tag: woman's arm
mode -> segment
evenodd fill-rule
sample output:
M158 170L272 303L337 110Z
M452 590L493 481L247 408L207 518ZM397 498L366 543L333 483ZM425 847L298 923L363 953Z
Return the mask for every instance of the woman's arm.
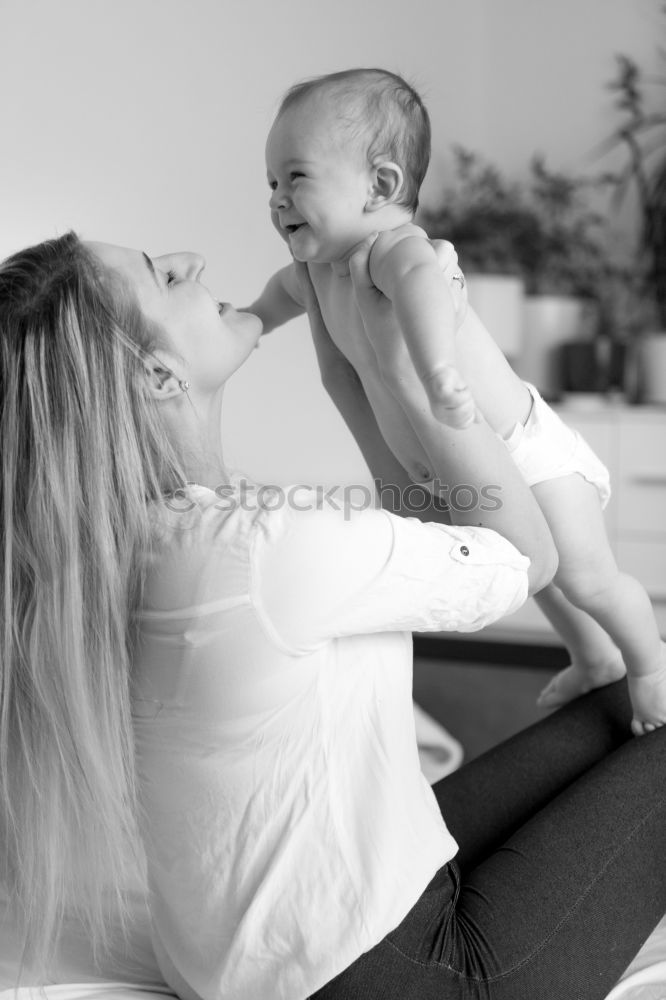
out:
M412 509L404 504L408 488L414 484L384 440L358 374L331 339L322 317L306 266L296 262L295 272L299 280L299 292L307 312L323 385L356 441L372 475L383 508L397 515L415 516L424 521L450 522L446 506L433 497L431 505L423 510Z
M393 513L414 513L381 497L389 512L321 506L317 495L312 504L286 505L276 512L272 531L261 535L254 551L255 611L266 622L266 631L292 652L308 652L332 638L386 631L474 631L519 608L535 575L522 555L496 531L432 523L419 525L413 518L393 517ZM357 374L329 339L305 267L300 268L302 298L307 308L323 381L357 440L376 479L405 488L411 485L406 473L385 444ZM445 521L434 508L422 519Z
M471 495L478 497L485 496L490 485L500 503L475 505L471 510L451 510L455 523L492 528L510 540L518 550L530 558L530 592L538 591L552 579L557 565L557 554L545 519L532 494L513 463L506 448L486 423L481 419L463 430L449 428L436 421L424 407L416 406L412 398L397 397L429 458L436 477L450 486L468 487ZM391 304L371 281L368 270L369 243L365 243L349 262L357 301L367 332L375 350L381 350L383 330L389 319ZM394 393L399 392L400 381L390 385Z

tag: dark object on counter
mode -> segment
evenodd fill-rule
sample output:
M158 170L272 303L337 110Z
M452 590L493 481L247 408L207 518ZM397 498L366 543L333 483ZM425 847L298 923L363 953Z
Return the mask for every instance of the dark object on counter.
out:
M587 341L571 341L560 346L561 384L564 392L575 393L607 392L612 389L622 390L624 386L625 345L609 339L600 337Z

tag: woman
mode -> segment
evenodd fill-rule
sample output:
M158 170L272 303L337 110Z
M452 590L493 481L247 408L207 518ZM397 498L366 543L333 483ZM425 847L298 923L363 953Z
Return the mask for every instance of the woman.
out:
M71 234L13 256L0 267L2 406L3 643L0 733L5 879L12 887L28 950L47 961L65 910L75 904L86 918L93 941L103 945L110 890L121 913L128 854L140 828L146 851L155 948L165 978L183 998L427 997L603 997L666 908L661 732L630 741L628 701L620 684L588 696L430 789L420 776L411 715L411 629L477 628L512 609L553 576L554 551L541 514L502 447L484 425L431 436L427 417L413 421L441 479L481 494L487 483L501 484L501 502L456 515L463 527L419 523L373 510L352 513L322 507L317 495L273 496L239 482L223 465L221 405L225 382L250 354L261 332L257 318L220 305L199 281L204 261L188 253L152 260L138 251L81 242ZM311 315L323 377L379 478L400 488L405 476L382 442L358 383L333 348L313 307ZM374 294L364 264L365 246L350 265L360 307ZM403 348L368 328L374 348L405 364ZM492 469L479 467L476 452L495 455Z

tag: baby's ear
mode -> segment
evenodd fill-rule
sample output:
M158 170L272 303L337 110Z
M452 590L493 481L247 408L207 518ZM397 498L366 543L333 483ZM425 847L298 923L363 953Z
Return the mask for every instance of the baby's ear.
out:
M404 179L402 168L393 161L381 161L374 165L371 191L365 207L367 211L375 211L395 202L403 187Z

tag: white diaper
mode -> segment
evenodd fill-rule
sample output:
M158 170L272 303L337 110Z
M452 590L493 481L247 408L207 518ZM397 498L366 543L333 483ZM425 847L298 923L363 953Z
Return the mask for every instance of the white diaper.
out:
M596 487L603 508L607 505L611 494L609 473L607 469L578 432L567 426L543 399L536 388L529 383L525 383L532 397L532 408L525 424L517 424L507 439L502 439L528 485L533 486L542 482L576 473Z

